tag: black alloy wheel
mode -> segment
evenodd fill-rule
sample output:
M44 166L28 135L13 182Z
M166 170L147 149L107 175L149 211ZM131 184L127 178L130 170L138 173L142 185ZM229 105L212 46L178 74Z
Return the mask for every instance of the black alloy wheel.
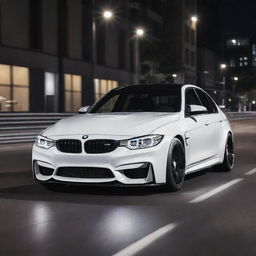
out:
M174 192L179 190L182 186L184 182L185 174L185 156L184 147L182 143L179 139L174 138L171 145L169 149L167 162L166 175L166 186L169 191L173 191Z

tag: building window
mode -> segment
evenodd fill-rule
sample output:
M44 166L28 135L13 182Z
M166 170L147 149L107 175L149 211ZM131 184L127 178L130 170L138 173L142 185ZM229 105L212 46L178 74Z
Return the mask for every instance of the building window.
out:
M65 74L65 111L68 112L77 112L81 106L81 99L82 93L81 95L82 87L82 77L78 75L69 74Z
M45 72L45 111L48 112L55 112L57 109L57 99L56 95L57 79L57 74L48 72Z
M190 60L189 55L189 50L185 48L185 64L189 65L189 58Z
M30 0L30 47L33 49L42 49L42 2L41 0L33 1L35 0Z
M248 58L247 56L243 57L241 57L239 58L240 66L239 64L240 67L247 66L249 65Z
M195 52L191 51L191 66L195 66Z
M195 31L193 30L191 30L191 44L194 45L195 45Z
M185 0L185 6L186 8L190 8L190 0Z
M16 66L0 65L0 111L29 111L29 72L28 68Z
M232 39L228 39L226 42L226 46L229 47L235 47L248 46L249 44L249 39L243 38L230 38Z
M108 92L113 89L119 86L117 81L110 80L98 79L94 79L94 83L95 99L98 100Z
M256 44L253 44L252 49L252 59L253 57L252 62L252 64L255 68L256 66Z
M195 0L191 0L191 9L194 13L196 10L196 1Z
M230 62L230 67L236 67L236 61L233 59L231 59Z
M190 43L189 42L190 32L190 29L188 25L185 25L185 38L186 42Z
M97 60L97 64L101 65L105 65L106 59L105 60L106 48L106 33L105 26L103 26L99 21L96 23L97 29L96 31L97 35L97 40L96 44L97 54L96 53Z
M118 42L118 56L119 68L124 69L126 68L126 60L127 58L126 53L127 47L126 42L127 42L126 38L126 34L125 30L121 29L119 29L119 32L118 37L119 35Z

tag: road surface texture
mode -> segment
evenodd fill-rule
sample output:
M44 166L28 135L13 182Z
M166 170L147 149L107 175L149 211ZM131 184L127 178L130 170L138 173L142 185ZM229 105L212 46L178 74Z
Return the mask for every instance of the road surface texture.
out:
M55 192L48 191L32 180L31 173L31 144L9 145L1 145L0 150L0 256L31 255L41 256L100 255L116 255L120 256L135 255L154 255L225 256L239 256L256 255L256 127L256 119L231 122L235 133L236 162L234 170L230 173L207 170L187 177L184 186L180 192L174 193L166 193L163 189L136 188L123 189L117 188L73 188Z

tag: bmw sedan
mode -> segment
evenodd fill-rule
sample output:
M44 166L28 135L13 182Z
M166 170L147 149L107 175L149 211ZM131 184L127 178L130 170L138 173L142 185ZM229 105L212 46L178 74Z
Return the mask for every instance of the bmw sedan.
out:
M85 107L79 110L79 114L62 120L42 132L38 137L33 147L33 177L48 188L58 183L71 184L144 186L165 185L169 191L176 191L180 189L184 182L185 175L194 172L211 167L226 171L232 170L234 163L233 134L226 116L207 93L197 86L187 85L139 85L118 88L111 91L91 107Z

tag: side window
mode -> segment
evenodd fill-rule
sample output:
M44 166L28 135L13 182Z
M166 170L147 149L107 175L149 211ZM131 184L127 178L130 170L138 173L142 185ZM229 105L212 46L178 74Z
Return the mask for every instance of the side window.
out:
M210 102L208 97L202 90L196 89L196 91L201 101L203 106L207 108L208 115L209 114L215 113L215 110L212 105L211 102Z
M214 113L218 113L218 109L216 105L216 104L211 97L210 98L208 94L207 97L211 104L213 109L214 109Z
M189 105L200 105L200 106L202 105L194 89L187 89L186 92L185 98L186 106Z

